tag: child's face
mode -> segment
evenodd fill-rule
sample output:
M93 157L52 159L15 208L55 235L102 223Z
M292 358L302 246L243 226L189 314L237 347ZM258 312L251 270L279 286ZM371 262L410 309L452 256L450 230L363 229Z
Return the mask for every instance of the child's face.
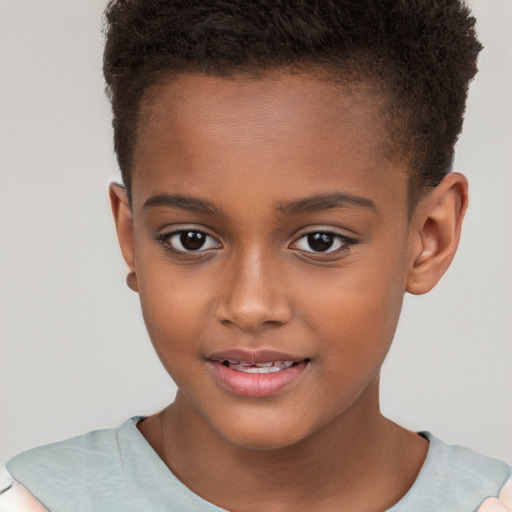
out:
M299 441L329 422L364 417L378 409L378 374L393 337L407 283L411 257L411 229L408 221L407 170L383 157L386 138L378 115L379 98L361 94L346 95L331 85L309 78L285 75L262 79L233 80L199 75L183 75L159 89L144 120L135 153L132 194L134 253L128 233L124 246L125 257L134 270L146 325L159 357L179 388L175 407L210 426L219 436L240 447L281 447ZM265 374L241 372L221 364L224 359L249 362L293 361L299 365Z

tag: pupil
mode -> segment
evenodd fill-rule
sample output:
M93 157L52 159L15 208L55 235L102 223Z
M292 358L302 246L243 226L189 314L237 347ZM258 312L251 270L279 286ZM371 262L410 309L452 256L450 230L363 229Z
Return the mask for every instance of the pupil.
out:
M190 231L188 232L182 232L180 235L180 241L182 245L185 249L193 251L200 249L204 245L205 241L205 234L195 231Z
M329 249L333 245L334 239L333 235L328 234L324 233L316 233L308 235L308 244L314 251L319 252L323 252Z

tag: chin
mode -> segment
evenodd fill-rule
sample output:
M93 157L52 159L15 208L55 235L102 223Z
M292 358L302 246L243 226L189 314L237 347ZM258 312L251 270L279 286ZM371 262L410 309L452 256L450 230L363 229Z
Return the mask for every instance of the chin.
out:
M271 421L255 421L254 418L247 417L242 421L239 419L220 425L212 425L218 434L226 441L237 448L251 450L270 450L281 449L297 443L308 437L313 432L299 419L295 422Z

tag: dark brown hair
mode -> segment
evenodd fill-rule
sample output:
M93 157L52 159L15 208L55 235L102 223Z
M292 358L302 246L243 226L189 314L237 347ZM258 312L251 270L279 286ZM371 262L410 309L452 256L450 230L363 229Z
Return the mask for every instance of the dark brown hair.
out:
M105 12L105 30L104 73L113 111L114 145L125 186L131 191L131 162L142 99L150 87L169 74L190 71L227 76L240 72L259 76L282 67L304 72L322 70L335 80L372 79L385 94L388 106L385 115L394 152L407 160L411 167L411 182L416 191L436 185L451 169L455 142L461 130L468 85L477 71L476 62L481 46L476 37L473 18L464 3L457 0L111 0Z

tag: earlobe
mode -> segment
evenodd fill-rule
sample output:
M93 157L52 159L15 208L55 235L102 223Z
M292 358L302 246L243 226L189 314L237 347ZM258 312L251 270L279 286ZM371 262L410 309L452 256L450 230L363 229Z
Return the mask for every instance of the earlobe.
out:
M115 223L118 239L123 257L128 267L127 284L131 290L138 291L136 272L134 234L131 206L128 198L126 189L122 186L115 183L111 183L109 190L110 201Z
M450 265L456 252L460 238L462 223L468 205L468 186L466 178L458 173L453 173L446 176L418 205L412 220L412 246L406 290L413 294L423 294L431 290L441 278Z

